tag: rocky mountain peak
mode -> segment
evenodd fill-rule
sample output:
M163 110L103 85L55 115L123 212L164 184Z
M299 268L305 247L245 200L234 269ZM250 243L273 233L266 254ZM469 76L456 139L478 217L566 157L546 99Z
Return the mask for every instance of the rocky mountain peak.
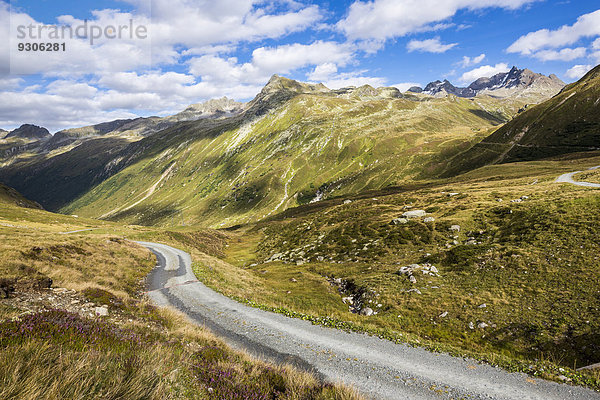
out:
M51 136L48 130L45 128L30 124L23 124L18 128L10 132L6 136L6 138L13 137L25 138L30 139L41 139L46 137Z
M514 66L508 72L496 74L490 77L482 77L473 82L468 87L457 87L453 85L447 80L441 81L437 80L428 84L423 91L426 94L437 96L443 96L448 94L452 94L461 97L474 97L481 94L485 94L497 97L507 97L521 94L525 91L528 96L535 96L539 95L547 98L559 92L566 85L556 75L544 76L546 75L536 73L528 69L520 69ZM411 91L416 91L412 87Z

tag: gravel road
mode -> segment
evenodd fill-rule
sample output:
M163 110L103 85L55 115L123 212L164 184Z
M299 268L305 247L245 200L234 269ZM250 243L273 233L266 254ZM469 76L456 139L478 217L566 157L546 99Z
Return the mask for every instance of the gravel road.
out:
M577 181L573 180L573 176L584 171L574 171L576 172L567 173L562 175L557 178L555 182L560 183L568 183L580 186L589 187L600 187L600 184L596 183ZM587 170L591 170L600 169L600 165L595 167L590 168Z
M379 399L528 399L551 400L600 399L600 394L587 389L535 379L521 373L509 373L503 370L469 360L431 352L365 335L316 326L306 321L291 318L246 306L215 292L196 280L191 267L191 259L188 253L162 244L137 242L150 249L156 256L158 264L148 277L149 295L152 301L159 306L172 306L187 314L195 322L208 328L233 347L270 361L291 363L302 369L312 371L328 381L345 383L354 386L368 398Z

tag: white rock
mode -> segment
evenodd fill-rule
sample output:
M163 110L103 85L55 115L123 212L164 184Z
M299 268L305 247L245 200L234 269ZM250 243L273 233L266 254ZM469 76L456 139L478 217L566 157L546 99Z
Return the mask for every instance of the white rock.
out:
M373 310L371 308L367 307L366 307L362 309L361 308L360 314L364 316L369 316L373 315Z
M423 222L428 223L434 222L436 220L432 217L427 217L423 219Z
M431 266L430 269L430 271L437 274L439 272L437 268L435 266Z
M412 275L410 275L409 279L411 283L416 284L417 282L416 278Z
M395 218L397 219L393 219L392 222L395 225L404 224L408 223L408 219L404 218Z
M108 309L106 306L102 306L100 307L95 307L95 314L99 316L108 316Z
M451 231L456 232L460 232L461 228L460 225L453 225L448 229Z
M343 297L342 300L344 304L348 304L352 305L353 303L353 298L351 297Z
M488 327L490 325L486 324L488 323L482 322L478 324L478 328L480 329L484 329Z
M344 200L343 204L349 204L353 202L350 200Z
M486 303L484 303L480 305L477 307L481 309L482 308L486 308L487 307Z
M448 314L448 312L446 311L439 315L440 318L445 318Z
M423 210L410 210L412 211L407 211L402 214L402 216L408 219L425 217L427 213Z

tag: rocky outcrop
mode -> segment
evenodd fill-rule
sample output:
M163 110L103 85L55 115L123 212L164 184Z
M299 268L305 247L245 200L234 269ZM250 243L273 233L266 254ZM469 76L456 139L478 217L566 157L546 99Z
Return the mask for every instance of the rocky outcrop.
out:
M18 128L10 132L6 136L6 138L15 137L29 139L42 139L50 136L49 131L45 128L30 124L23 124Z

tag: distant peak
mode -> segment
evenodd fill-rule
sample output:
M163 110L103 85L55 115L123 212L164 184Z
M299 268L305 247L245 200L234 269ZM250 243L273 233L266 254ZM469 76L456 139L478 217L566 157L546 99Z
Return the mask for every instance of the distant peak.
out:
M46 128L31 124L23 124L18 128L10 132L6 137L16 137L32 139L40 139L51 135Z

